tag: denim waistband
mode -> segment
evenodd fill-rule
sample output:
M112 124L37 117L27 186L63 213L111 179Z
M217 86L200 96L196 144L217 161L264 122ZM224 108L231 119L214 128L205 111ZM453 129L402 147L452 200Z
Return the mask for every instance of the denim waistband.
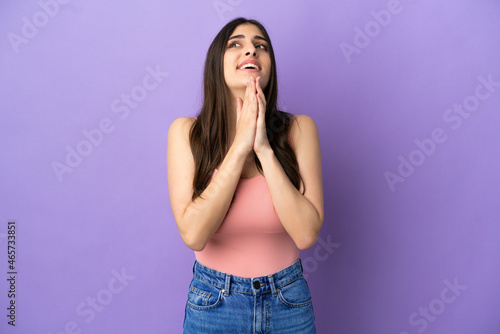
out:
M294 281L302 276L303 269L300 257L298 260L291 265L275 273L270 275L251 278L237 276L215 270L200 264L196 259L193 266L193 273L196 278L207 283L220 288L225 295L229 295L230 292L235 292L251 294L255 294L271 292L275 296L280 288Z

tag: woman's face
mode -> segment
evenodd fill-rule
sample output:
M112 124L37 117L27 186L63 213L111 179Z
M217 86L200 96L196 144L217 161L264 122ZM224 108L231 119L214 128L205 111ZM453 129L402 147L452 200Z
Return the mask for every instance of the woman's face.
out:
M260 82L262 89L265 89L269 81L271 62L268 50L268 43L264 38L259 28L252 24L246 23L238 26L231 35L227 43L224 58L224 76L226 84L231 91L245 91L249 76L261 77Z

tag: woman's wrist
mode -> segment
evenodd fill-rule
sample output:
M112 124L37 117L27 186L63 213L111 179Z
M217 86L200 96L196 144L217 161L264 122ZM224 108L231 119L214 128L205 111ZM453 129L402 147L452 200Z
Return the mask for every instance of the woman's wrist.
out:
M252 150L251 148L249 149L245 148L240 145L236 145L233 141L233 143L230 147L229 151L237 157L237 159L245 159Z
M231 166L230 169L233 170L240 170L240 172L243 168L245 163L245 159L246 159L249 153L243 148L239 147L235 145L232 145L229 149L229 150L226 156L229 160L227 164Z
M264 148L259 149L261 150L255 151L255 152L260 162L266 161L272 159L274 156L274 152L271 146L268 146Z

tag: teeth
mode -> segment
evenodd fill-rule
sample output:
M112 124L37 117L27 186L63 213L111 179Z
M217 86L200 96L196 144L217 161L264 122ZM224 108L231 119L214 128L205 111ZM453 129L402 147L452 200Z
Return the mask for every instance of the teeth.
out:
M253 68L258 69L258 66L254 64L250 63L248 63L240 67L240 69Z

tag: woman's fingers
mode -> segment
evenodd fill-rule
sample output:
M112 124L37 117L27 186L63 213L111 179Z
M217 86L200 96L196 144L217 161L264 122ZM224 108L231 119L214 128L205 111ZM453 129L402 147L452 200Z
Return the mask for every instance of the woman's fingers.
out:
M241 99L242 98L237 98L237 122L240 118L243 102Z
M252 97L255 97L256 87L256 82L254 77L251 77L251 92L250 92ZM252 111L257 111L256 106L257 108L257 100L254 98L252 98Z
M258 93L261 97L265 99L265 95L260 84L260 81L261 77L257 77L256 84L256 93Z
M264 118L265 120L265 108L266 108L265 104L265 100L263 92L260 86L260 77L257 77L256 82L256 93L254 93L255 99L257 100L258 108L258 126L260 125L261 126L265 123Z
M263 115L264 117L266 110L266 106L264 98L259 94L255 94L255 99L257 100L258 106L258 113Z
M252 82L254 77L250 76L248 81L245 93L245 100L250 101L251 101L252 92L253 88Z
M260 77L257 78L256 86L257 94L256 94L258 98L259 112L263 112L265 115L266 108L266 104L265 95L260 84Z
M237 115L236 132L234 141L235 145L241 148L246 152L251 152L255 139L256 123L258 112L258 103L256 93L255 79L253 77L249 77L245 93L243 98L237 97Z
M266 101L264 93L260 84L260 77L258 77L256 81L256 88L257 92L253 94L258 101L258 113L256 135L254 141L253 149L258 156L264 149L269 148L269 143L267 135L266 120L265 121L266 111Z
M256 89L256 84L254 76L250 76L248 80L246 89L245 94L245 99L243 102L241 112L242 114L247 112L253 113L258 111L258 102L256 98L255 99Z

